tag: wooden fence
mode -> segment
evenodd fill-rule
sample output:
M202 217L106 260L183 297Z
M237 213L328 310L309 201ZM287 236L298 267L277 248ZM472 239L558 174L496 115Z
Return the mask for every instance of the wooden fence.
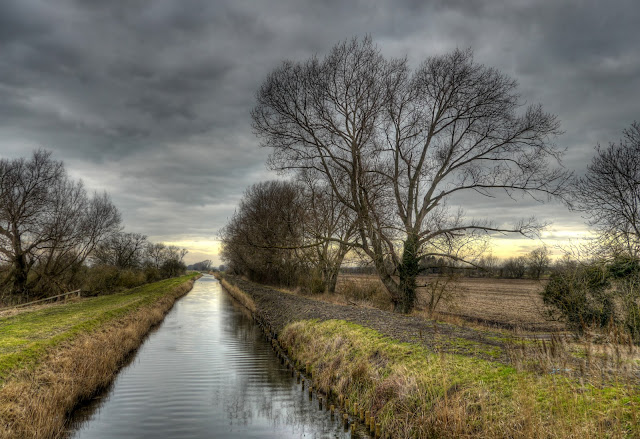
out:
M76 297L80 297L81 291L80 289L73 291L54 296L49 297L30 302L24 303L17 305L1 308L0 307L0 311L3 311L11 309L15 309L35 304L57 299L64 297L65 302L67 298L72 295L76 295Z

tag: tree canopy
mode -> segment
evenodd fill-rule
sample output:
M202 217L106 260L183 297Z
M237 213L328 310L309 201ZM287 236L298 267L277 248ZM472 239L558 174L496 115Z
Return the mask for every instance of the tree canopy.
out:
M286 61L269 74L257 93L257 104L252 112L253 126L263 146L271 148L270 167L281 171L310 172L327 185L341 204L351 211L358 239L354 246L371 258L398 311L408 312L413 306L420 258L429 255L465 260L459 250L479 235L492 232L535 233L541 225L534 220L523 220L512 225L495 225L487 219L468 218L462 209L449 207L453 195L472 193L491 198L500 194L526 193L534 197L560 195L569 179L568 173L556 164L562 154L552 141L560 132L558 119L537 105L523 107L514 80L495 69L476 63L470 50L458 50L429 58L412 70L405 58L386 59L369 38L338 43L324 58L314 57L301 62Z

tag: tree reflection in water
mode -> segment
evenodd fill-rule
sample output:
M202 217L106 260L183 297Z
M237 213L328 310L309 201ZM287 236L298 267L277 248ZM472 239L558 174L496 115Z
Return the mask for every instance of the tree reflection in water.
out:
M331 420L329 412L319 409L315 395L310 402L307 392L302 392L286 367L281 365L246 309L234 302L221 288L219 283L212 276L205 276L196 282L193 290L176 304L159 329L152 334L138 352L133 362L122 370L112 387L100 402L76 419L71 434L72 438L161 437L205 438L345 438L349 437L338 420Z

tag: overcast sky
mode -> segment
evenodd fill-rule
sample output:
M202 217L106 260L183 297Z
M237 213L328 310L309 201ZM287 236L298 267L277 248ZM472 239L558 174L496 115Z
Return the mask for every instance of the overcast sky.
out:
M285 59L302 60L314 54L322 55L341 40L369 34L386 56L406 56L415 65L430 55L441 54L458 47L474 49L476 61L498 68L518 80L520 93L528 103L539 103L560 118L565 133L556 142L567 150L563 165L583 173L596 145L619 140L622 130L640 118L640 4L636 1L536 1L520 0L488 1L351 1L329 0L221 1L199 0L146 1L126 0L0 0L0 157L28 156L38 146L51 150L74 177L83 179L88 188L108 191L122 213L127 230L144 233L155 241L175 242L190 248L189 263L211 257L216 264L215 236L230 215L247 185L274 177L264 166L268 151L261 149L251 131L249 112L254 104L255 92L268 73ZM553 223L544 236L550 243L585 230L582 219L558 204L535 205L535 215ZM469 212L501 221L530 216L532 203L482 200L466 207ZM540 242L510 241L514 251L524 251Z

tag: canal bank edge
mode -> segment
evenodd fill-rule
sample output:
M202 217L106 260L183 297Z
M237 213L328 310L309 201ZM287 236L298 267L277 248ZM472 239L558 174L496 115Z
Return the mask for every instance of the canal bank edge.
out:
M100 316L100 323L88 322L82 323L69 330L67 338L64 334L52 334L50 345L36 353L37 357L25 366L12 370L0 389L0 438L64 438L68 417L79 404L91 398L111 383L126 360L141 344L148 332L161 321L177 300L191 290L195 281L200 275L194 274L146 285L121 294L111 301L137 294L141 295L140 303L118 309L103 309Z
M308 384L336 402L352 421L376 419L382 437L407 437L562 438L640 437L640 396L637 386L628 386L623 383L589 383L553 374L524 372L499 362L427 348L423 344L400 342L366 326L345 320L327 320L325 314L320 313L317 319L310 318L308 299L303 300L304 313L291 309L281 309L286 316L273 315L278 306L263 306L268 295L278 304L284 293L265 287L229 276L219 277L234 288L229 293L252 303L254 318L273 340L274 349L283 362L303 376ZM388 317L390 326L407 318L389 313ZM301 313L306 319L295 320ZM283 317L288 323L282 327Z

